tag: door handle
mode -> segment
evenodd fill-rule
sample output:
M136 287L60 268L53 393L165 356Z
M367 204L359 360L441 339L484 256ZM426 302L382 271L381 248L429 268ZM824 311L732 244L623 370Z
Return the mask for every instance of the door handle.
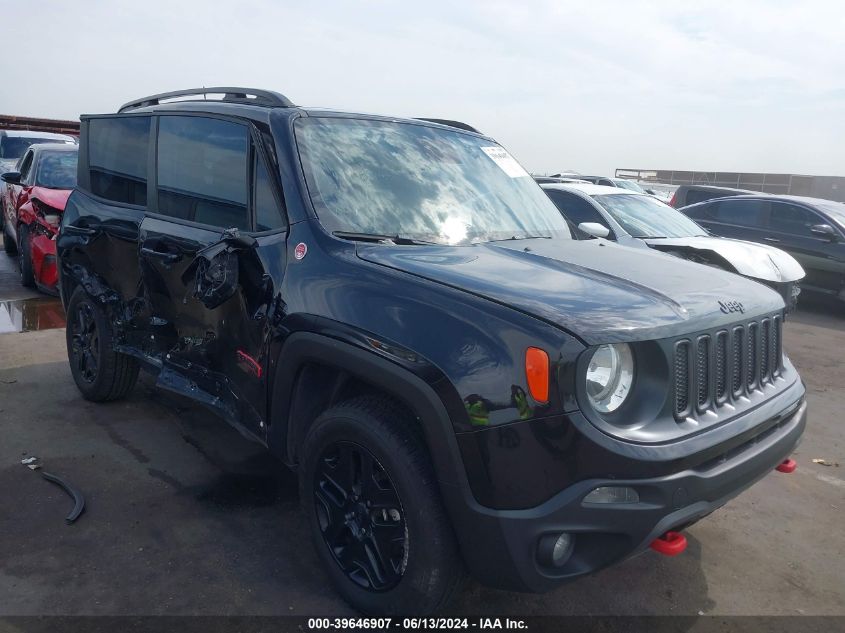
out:
M779 239L771 237L764 237L763 240L772 243L779 243L780 241Z
M158 251L154 249L146 247L142 247L140 252L142 256L159 259L167 263L173 263L178 261L183 258L181 254Z

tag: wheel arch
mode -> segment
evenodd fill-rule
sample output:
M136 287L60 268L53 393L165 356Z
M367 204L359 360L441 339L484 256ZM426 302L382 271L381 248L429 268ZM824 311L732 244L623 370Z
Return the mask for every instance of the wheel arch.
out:
M311 423L326 408L354 394L371 392L384 394L406 407L419 422L435 469L441 482L453 485L466 484L466 477L452 424L445 406L433 388L421 378L397 364L352 344L312 332L296 332L288 337L279 352L277 366L272 385L267 443L271 451L291 465L298 463L298 450Z

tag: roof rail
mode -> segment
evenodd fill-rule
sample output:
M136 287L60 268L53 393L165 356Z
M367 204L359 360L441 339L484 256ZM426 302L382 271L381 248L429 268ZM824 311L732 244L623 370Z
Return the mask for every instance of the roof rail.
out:
M476 133L481 134L479 130L465 123L459 121L435 118L416 117L416 120L425 121L456 128Z
M245 103L256 105L282 107L294 107L293 103L285 96L277 92L267 90L238 87L210 87L208 88L198 88L181 90L157 94L131 101L121 106L118 111L120 113L139 108L157 105L163 100L195 95L224 94L223 101Z

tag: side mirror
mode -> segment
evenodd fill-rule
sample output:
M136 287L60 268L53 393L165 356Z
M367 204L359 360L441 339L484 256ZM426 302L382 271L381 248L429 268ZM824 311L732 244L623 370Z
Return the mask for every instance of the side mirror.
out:
M831 225L827 224L820 224L818 225L814 225L810 227L811 233L817 236L826 238L830 241L838 241L838 235L835 229Z
M654 190L649 188L650 189L645 189L645 192L651 195L656 195L655 191Z
M611 231L606 227L598 223L592 222L583 222L578 225L578 229L592 236L602 238L607 238Z
M12 184L20 184L20 180L21 176L20 172L11 171L13 172L7 172L0 175L0 179L7 183Z

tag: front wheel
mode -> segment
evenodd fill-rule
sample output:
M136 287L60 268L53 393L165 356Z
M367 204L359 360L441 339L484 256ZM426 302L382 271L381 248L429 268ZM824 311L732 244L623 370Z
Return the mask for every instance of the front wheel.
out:
M463 577L463 566L457 544L439 494L437 482L415 420L388 400L369 396L354 399L336 406L320 415L310 428L301 450L300 497L318 554L337 590L352 606L368 615L426 615L441 609L451 600Z
M133 387L138 377L139 365L136 359L113 350L113 334L111 325L102 309L81 287L77 287L72 294L67 307L66 341L69 361L72 374L78 388L85 399L96 402L102 402L120 399L126 396Z

